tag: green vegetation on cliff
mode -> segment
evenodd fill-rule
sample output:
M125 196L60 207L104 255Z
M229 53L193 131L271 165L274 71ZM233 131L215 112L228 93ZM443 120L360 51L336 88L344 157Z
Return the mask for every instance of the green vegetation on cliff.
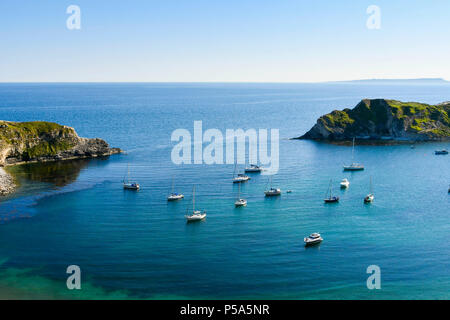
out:
M37 121L33 122L14 122L0 121L0 146L11 145L19 145L23 144L23 149L22 156L24 160L32 159L44 156L54 156L61 152L69 150L75 146L76 142L74 138L76 135L75 131L71 128L50 122Z
M449 117L450 107L450 103L435 105L413 102L403 102L395 100L377 99L364 99L353 109L336 110L319 118L316 125L307 133L300 138L311 139L321 139L340 140L349 139L356 136L372 139L376 139L388 137L395 139L439 140L450 138L450 122Z

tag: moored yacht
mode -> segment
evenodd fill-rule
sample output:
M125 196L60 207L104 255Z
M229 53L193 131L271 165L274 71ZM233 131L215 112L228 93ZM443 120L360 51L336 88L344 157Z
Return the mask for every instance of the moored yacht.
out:
M245 168L245 172L259 172L263 171L263 167L257 165L251 164L250 165L250 166Z
M204 220L206 217L206 211L203 211L195 210L195 186L194 184L193 191L193 207L192 214L188 215L185 215L187 222L192 222Z
M277 188L270 188L270 189L265 191L265 196L276 196L281 195L281 189Z
M236 199L235 205L236 207L240 207L245 206L247 205L247 201L244 199L238 199L237 201Z
M233 183L236 183L245 182L251 179L249 178L251 177L246 176L248 175L242 174L238 174L237 176L233 177Z
M168 201L173 201L180 200L184 198L184 195L182 194L174 193L172 192L167 198Z
M167 198L168 201L175 201L180 200L184 198L184 196L185 195L174 192L174 179L172 179L172 190L170 194Z
M330 182L328 190L324 200L325 203L334 203L339 202L339 197L337 196L332 196L332 180L330 180Z
M352 149L352 163L353 164L345 166L347 165L343 165L344 171L357 171L364 170L364 166L361 164L354 162L354 154L355 138L353 138Z
M238 192L238 196L236 201L235 202L235 206L238 207L246 206L247 205L247 201L244 199L240 197L240 189L241 185L239 183Z
M277 188L273 188L272 185L272 177L270 177L270 188L264 192L266 197L273 196L277 196L281 195L281 189Z
M238 173L236 176L236 163L235 166L233 174L233 183L238 183L245 182L251 179L250 178L250 177L242 173Z
M305 246L309 246L318 244L322 242L323 240L323 239L319 233L313 233L307 237L304 238L304 240Z
M123 182L123 187L124 189L133 190L138 190L140 189L140 185L136 182L130 180L130 174L129 163L128 166L128 174L126 180L124 177Z

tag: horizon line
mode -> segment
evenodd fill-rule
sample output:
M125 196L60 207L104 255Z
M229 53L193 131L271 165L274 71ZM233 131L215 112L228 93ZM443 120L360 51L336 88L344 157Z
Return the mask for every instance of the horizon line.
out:
M421 77L419 78L368 78L362 79L340 80L309 81L0 81L0 84L37 84L41 83L46 84L52 84L63 83L72 84L93 83L91 84L100 83L137 83L135 84L144 83L190 83L195 84L208 83L227 84L225 83L233 84L235 83L248 84L313 84L328 83L351 82L365 82L398 81L398 82L405 81L433 81L450 82L444 78L440 77Z

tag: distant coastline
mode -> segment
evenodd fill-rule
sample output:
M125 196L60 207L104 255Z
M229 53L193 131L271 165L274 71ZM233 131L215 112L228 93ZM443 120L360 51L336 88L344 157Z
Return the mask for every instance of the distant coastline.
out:
M329 81L326 83L341 84L380 84L384 83L389 84L450 84L450 81L448 81L443 78L407 78L401 79L376 78L372 79L365 79L347 80Z

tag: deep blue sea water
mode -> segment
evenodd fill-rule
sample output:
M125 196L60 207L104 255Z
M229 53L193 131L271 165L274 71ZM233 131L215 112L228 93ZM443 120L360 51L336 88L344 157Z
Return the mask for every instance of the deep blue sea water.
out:
M367 167L364 172L344 173L341 165L351 161L351 147L288 139L302 134L312 127L319 116L330 111L355 106L362 98L387 98L434 103L450 100L450 84L376 84L354 83L304 84L155 84L0 84L0 119L15 121L46 120L72 126L83 137L100 137L127 151L126 155L72 163L63 169L50 166L25 166L10 168L22 183L17 195L0 202L0 297L47 298L192 298L381 299L450 298L450 197L447 191L450 181L449 156L434 156L434 149L449 147L447 143L417 144L414 150L407 144L378 146L358 145L354 156ZM192 132L194 120L203 120L203 129L280 129L280 171L273 179L274 185L293 192L274 199L266 199L263 193L267 184L267 176L253 175L251 181L243 185L241 192L248 200L247 208L233 208L238 186L231 184L234 165L174 165L170 157L173 144L170 139L173 129L184 128ZM183 216L190 205L193 184L196 184L196 206L209 212L205 222L187 225ZM66 267L75 264L82 269L82 291L66 290ZM125 192L120 185L129 163L142 188L139 192ZM381 269L381 290L368 290L366 267L377 264ZM326 239L319 247L304 249L303 237L317 230ZM330 179L334 179L334 190L342 198L338 205L325 205L323 201ZM167 203L165 199L172 183L172 177L176 177L176 188L187 197L178 203ZM371 176L376 200L370 205L363 205L363 197L368 193ZM339 190L338 183L344 176L350 180L350 188L345 191Z

